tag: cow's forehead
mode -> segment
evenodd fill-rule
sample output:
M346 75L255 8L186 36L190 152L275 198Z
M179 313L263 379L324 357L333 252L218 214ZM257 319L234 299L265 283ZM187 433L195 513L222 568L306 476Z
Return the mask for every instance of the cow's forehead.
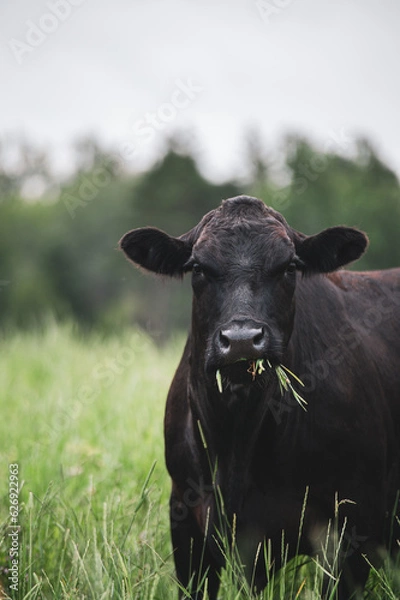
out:
M242 220L265 218L269 216L284 219L275 210L267 206L260 199L248 196L238 196L223 201L220 207L215 210L216 215L235 220Z
M217 234L221 231L236 228L242 228L242 230L254 231L260 227L267 229L270 225L272 230L275 228L280 229L283 234L290 229L283 216L272 208L267 206L261 200L247 196L239 196L223 201L219 207L207 215L203 222L203 229L212 234Z
M198 226L193 251L195 257L209 259L213 258L221 260L225 263L230 262L239 262L238 257L247 257L258 260L268 256L268 262L273 263L294 252L294 247L291 237L291 230L283 217L273 209L265 205L261 200L246 196L240 196L226 200L216 209L207 214Z
M257 221L248 219L242 221L226 219L216 219L209 222L202 231L193 249L195 255L217 260L221 260L225 263L232 262L238 264L248 261L263 262L267 259L269 263L281 262L287 257L294 253L294 245L285 226L274 218L268 216Z

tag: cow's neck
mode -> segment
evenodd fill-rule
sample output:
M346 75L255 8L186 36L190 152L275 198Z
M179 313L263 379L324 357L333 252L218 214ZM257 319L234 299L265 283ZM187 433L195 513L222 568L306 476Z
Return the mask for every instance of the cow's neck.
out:
M272 379L270 389L255 385L227 387L221 394L215 385L204 385L204 377L193 368L193 364L202 364L192 361L192 374L188 382L188 392L194 429L197 436L199 455L205 480L213 480L220 487L228 514L238 512L243 496L252 482L252 465L261 430L265 428L268 410L268 396L279 394L276 383ZM273 434L269 440L273 444Z

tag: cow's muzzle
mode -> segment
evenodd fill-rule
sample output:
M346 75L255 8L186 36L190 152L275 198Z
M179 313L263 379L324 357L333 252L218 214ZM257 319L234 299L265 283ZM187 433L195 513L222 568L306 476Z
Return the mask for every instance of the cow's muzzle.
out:
M225 325L215 333L214 340L214 355L217 363L227 365L243 359L254 360L265 357L267 353L269 341L268 331L266 325L246 320L235 320Z

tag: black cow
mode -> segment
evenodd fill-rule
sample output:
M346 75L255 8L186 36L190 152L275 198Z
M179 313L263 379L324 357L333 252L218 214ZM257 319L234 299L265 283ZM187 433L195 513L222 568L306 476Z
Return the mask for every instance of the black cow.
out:
M132 262L160 275L179 276L192 272L193 300L191 331L168 395L165 419L166 463L173 483L170 508L173 549L178 578L185 587L197 582L199 588L191 597L203 598L202 585L207 575L209 598L216 599L223 559L216 537L221 527L221 502L228 522L235 521L236 541L249 578L257 591L266 586L267 574L260 545L269 540L276 569L281 565L282 530L289 558L298 553L311 555L320 551L329 527L337 526L347 550L338 552L342 571L337 596L346 600L364 587L370 569L364 555L371 559L385 545L399 487L400 393L400 269L360 273L337 269L360 257L368 245L366 234L349 227L333 227L309 237L292 229L280 214L255 198L241 196L224 201L220 207L208 213L194 229L176 239L153 227L128 231L119 244ZM306 411L278 381L279 364L287 367L302 379L304 388L287 372L287 378L307 403ZM299 524L304 504L302 534L299 542Z

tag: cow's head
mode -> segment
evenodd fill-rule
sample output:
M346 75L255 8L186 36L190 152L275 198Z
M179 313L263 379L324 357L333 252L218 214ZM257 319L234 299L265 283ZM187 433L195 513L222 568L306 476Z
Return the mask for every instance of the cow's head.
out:
M223 201L221 206L207 214L195 228L176 239L155 228L144 228L131 231L121 238L120 246L130 260L147 270L164 275L179 276L192 272L193 299L192 332L197 354L207 376L214 377L217 369L227 369L232 378L243 378L244 368L238 363L245 360L246 370L250 361L263 358L274 364L280 363L292 332L295 307L295 291L298 274L328 273L360 257L365 250L368 242L365 234L355 229L346 227L332 227L312 236L307 236L292 229L281 215L256 198L241 196Z

